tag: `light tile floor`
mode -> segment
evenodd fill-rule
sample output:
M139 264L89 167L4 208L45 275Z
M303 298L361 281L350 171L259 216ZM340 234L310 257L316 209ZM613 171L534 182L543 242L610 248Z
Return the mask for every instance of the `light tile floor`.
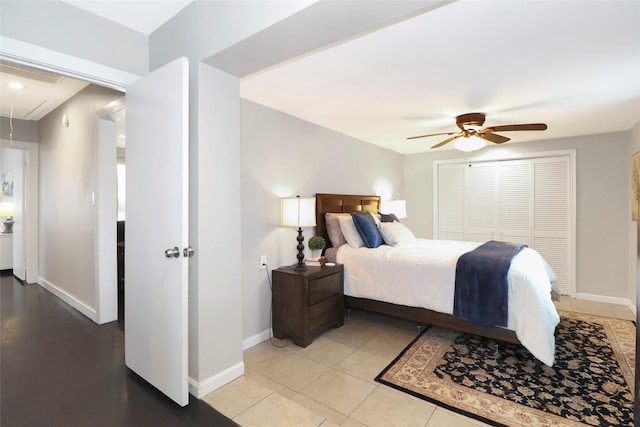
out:
M258 426L327 426L388 426L453 427L484 426L481 422L460 415L375 382L374 378L415 338L416 330L414 323L362 312L353 312L342 328L331 328L319 336L305 349L283 340L266 340L244 352L245 375L204 397L205 401L243 427ZM629 308L624 306L563 297L556 305L558 309L632 320L636 318Z

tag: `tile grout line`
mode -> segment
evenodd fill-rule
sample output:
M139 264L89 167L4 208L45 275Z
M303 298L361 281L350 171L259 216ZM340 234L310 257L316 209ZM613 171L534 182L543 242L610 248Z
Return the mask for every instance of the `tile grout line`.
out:
M302 352L299 352L302 356L310 360L328 367L329 369L313 381L325 375L331 370L341 373L357 380L365 382L368 384L374 385L374 387L351 412L350 414L345 414L335 409L331 408L302 392L308 385L295 393L303 396L319 405L346 417L345 421L351 418L351 416L362 404L368 398L381 386L377 383L373 383L336 368L336 366L358 350L361 350L369 354L380 357L380 356L362 349L368 342L372 340L382 332L381 328L367 340L357 347L353 347L330 338L331 337L326 337L326 339L338 344L344 345L353 349L354 350L342 359L337 364L332 366L328 366L323 363L308 357ZM280 385L286 387L285 385L272 379L274 381ZM321 424L327 421L329 419L325 417L324 421ZM316 413L308 408L307 408L306 409ZM316 414L323 417L322 414Z
M250 409L254 407L259 403L263 401L273 394L277 392L271 390L271 392L251 405L243 410L237 414L231 419L234 420L234 421L243 414L250 410Z
M351 420L357 422L352 416L373 393L380 388L380 384L361 378L338 368L342 362L360 350L368 354L382 358L386 358L378 354L370 352L363 348L382 333L384 329L377 329L373 335L357 346L346 344L327 336L325 338L333 343L347 346L351 351L345 356L335 363L331 364L311 358L309 355L299 351L296 353L307 359L324 366L329 369L312 381L310 384L332 371L346 375L354 379L365 382L374 386L370 392L363 398L349 414L345 414L326 405L306 395L302 391L310 385L308 384L299 391L294 391L299 395L329 410L346 417L343 423L350 419ZM321 426L328 422L333 423L329 418L303 405L292 401L292 398L281 396L323 418L323 420L317 426ZM611 304L604 304L611 314L610 317L623 320L628 320L623 312L618 313ZM578 313L582 311L577 311L573 299L567 297L568 302L562 302L569 307L555 307L559 310L565 310ZM279 394L272 389L269 394L241 412L233 418L235 419L270 396L274 393ZM428 426L434 415L440 407L436 405L435 409L425 423L425 427ZM271 378L266 377L280 386L290 389L289 387L282 383ZM591 310L584 310L584 313L597 315Z

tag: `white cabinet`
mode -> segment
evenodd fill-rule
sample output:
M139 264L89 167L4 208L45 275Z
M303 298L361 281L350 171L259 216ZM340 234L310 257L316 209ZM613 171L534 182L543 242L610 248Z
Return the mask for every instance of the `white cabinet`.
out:
M4 234L0 233L0 270L13 269L13 234Z
M573 210L575 196L572 183L574 179L573 163L571 155L499 161L455 162L437 163L436 176L435 222L434 227L436 239L445 239L484 242L490 240L498 240L527 245L537 250L551 266L558 278L558 286L563 294L571 294L575 288L574 281L574 230L575 214Z

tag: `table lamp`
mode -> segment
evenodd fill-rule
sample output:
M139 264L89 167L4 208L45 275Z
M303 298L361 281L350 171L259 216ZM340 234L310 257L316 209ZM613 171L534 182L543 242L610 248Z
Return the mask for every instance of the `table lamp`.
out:
M281 217L280 226L298 227L297 246L298 253L297 255L298 263L294 270L299 271L305 271L306 267L304 263L304 247L303 243L304 239L302 232L302 227L311 227L316 226L315 217L315 198L301 198L299 195L295 198L287 198L281 199Z
M398 219L402 219L407 217L406 206L406 200L393 200L391 201L381 202L380 212L384 214L394 214Z
M9 234L13 232L12 227L13 227L14 203L12 202L0 202L0 217L6 217L6 219L3 224L4 224L4 229L2 233L5 234Z

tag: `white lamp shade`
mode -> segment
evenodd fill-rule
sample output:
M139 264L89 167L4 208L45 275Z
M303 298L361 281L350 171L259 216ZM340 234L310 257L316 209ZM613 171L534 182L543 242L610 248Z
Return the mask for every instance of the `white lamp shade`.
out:
M486 142L484 139L471 135L473 136L458 138L454 143L455 148L461 151L465 152L469 152L478 150L486 146Z
M12 202L0 202L0 216L5 217L9 217L14 215L14 203Z
M407 218L406 207L406 200L393 200L391 201L381 202L380 212L384 214L394 214L398 219Z
M316 226L315 215L315 198L289 198L281 199L281 217L280 224L281 226L302 227L311 227Z

